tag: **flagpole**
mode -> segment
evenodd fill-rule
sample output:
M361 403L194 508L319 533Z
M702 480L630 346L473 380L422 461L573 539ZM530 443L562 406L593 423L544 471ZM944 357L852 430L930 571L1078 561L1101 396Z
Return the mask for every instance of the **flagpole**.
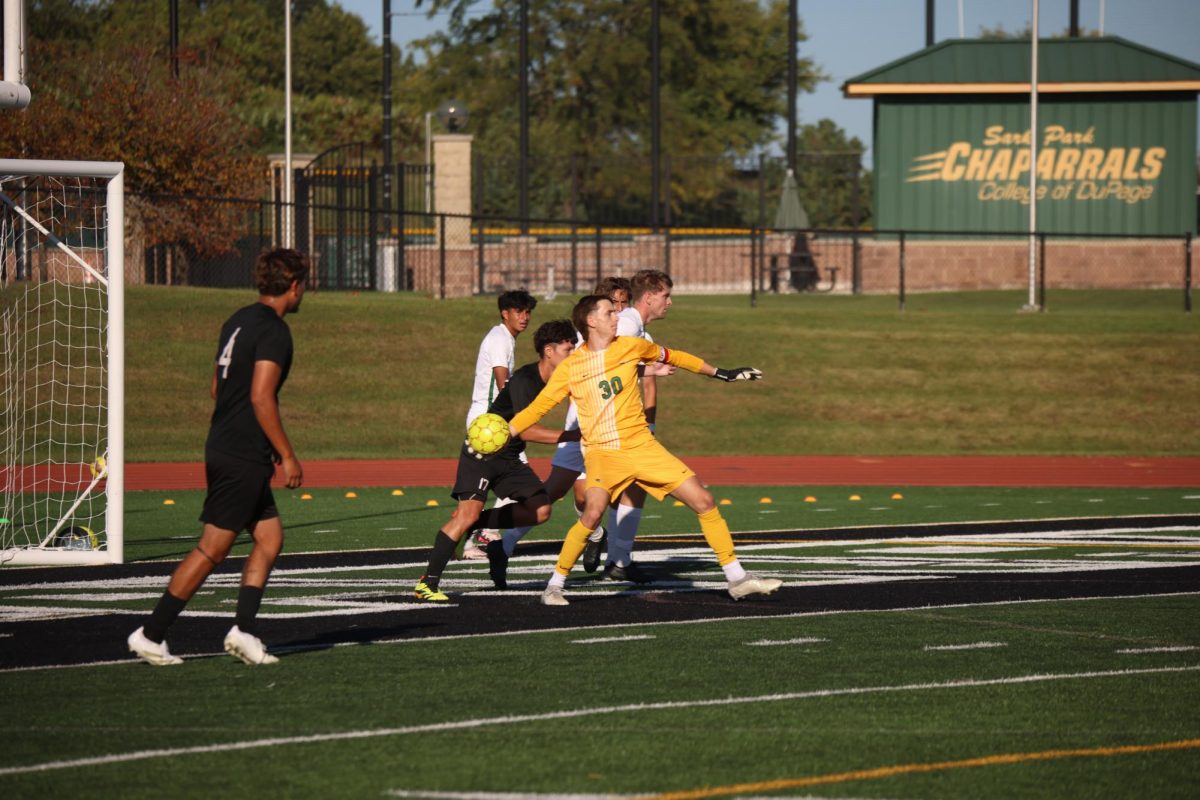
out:
M1037 310L1037 249L1036 245L1037 219L1037 206L1038 114L1038 67L1039 5L1038 0L1033 0L1031 54L1030 129L1029 221L1028 284L1028 297L1026 306L1027 310Z

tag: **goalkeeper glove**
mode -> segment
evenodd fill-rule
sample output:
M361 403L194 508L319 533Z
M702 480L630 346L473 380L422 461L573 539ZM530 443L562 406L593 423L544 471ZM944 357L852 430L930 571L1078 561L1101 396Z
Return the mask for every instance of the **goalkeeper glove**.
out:
M724 369L717 368L713 376L713 378L728 382L743 380L760 380L763 376L762 372L757 369L749 367L740 367L742 368Z

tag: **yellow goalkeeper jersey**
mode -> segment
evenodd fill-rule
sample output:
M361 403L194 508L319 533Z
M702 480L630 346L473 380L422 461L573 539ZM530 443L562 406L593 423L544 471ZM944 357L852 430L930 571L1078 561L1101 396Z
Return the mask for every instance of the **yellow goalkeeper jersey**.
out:
M534 400L511 420L511 426L519 433L538 421L555 406L569 395L576 403L582 440L586 447L618 449L635 445L651 437L638 385L638 363L665 362L698 374L704 360L685 352L669 349L639 337L621 336L615 338L603 351L591 351L586 344L578 348L558 366L544 388Z

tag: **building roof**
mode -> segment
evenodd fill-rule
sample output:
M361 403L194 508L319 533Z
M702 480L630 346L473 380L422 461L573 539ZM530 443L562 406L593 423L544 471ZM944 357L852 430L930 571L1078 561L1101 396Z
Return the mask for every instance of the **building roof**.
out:
M919 51L847 80L841 87L846 97L935 94L1030 93L1030 40L951 39ZM1114 36L1067 39L1039 39L1038 92L1123 92L1200 91L1200 65Z

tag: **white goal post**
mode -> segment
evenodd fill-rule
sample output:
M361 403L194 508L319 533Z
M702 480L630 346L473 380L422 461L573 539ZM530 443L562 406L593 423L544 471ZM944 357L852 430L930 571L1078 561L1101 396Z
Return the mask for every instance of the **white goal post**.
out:
M0 159L0 564L119 564L123 562L124 422L124 220L123 163Z

